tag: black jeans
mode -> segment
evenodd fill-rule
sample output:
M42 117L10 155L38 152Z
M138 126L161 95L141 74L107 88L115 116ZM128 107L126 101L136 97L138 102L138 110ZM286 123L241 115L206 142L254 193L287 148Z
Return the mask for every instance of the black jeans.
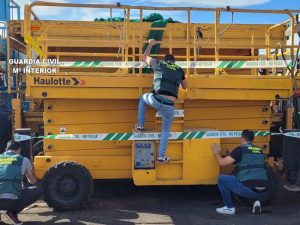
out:
M4 210L12 212L17 213L21 212L23 209L37 201L42 195L42 189L41 185L38 184L38 185L26 187L22 188L21 195L22 193L22 197L23 198L14 200L10 199L0 199L0 210Z

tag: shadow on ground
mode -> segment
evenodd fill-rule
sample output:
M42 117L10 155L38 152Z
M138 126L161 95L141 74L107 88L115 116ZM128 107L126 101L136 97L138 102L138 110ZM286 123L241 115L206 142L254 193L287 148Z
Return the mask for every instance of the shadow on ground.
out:
M220 195L216 186L190 186L136 187L130 181L122 182L110 182L95 182L95 191L92 201L86 209L73 212L54 212L43 203L37 203L38 207L32 207L21 214L21 218L24 222L23 225L48 224L72 224L76 225L87 224L126 225L139 224L171 224L194 225L201 224L210 225L235 225L265 225L269 224L276 225L300 225L300 194L288 192L280 188L279 192L273 202L270 206L264 206L264 213L260 215L252 215L251 208L238 202L236 203L237 211L237 215L231 216L226 216L215 213L215 208L222 206Z

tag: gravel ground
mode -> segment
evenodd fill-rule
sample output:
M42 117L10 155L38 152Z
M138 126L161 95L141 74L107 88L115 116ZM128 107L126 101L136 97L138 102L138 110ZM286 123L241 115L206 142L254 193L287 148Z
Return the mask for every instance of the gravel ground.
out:
M215 214L215 208L222 206L220 195L216 186L210 186L152 187L135 187L130 181L120 182L108 182L95 183L95 191L92 202L86 209L73 212L54 212L42 200L32 205L20 214L20 219L24 221L23 225L52 224L84 224L88 225L101 224L113 225L152 224L161 224L166 225L171 224L194 225L200 224L207 225L280 225L300 225L300 194L286 191L280 187L275 199L270 206L263 206L263 213L259 215L255 215L251 214L251 208L238 202L236 204L237 214L232 216ZM9 224L4 217L2 224Z

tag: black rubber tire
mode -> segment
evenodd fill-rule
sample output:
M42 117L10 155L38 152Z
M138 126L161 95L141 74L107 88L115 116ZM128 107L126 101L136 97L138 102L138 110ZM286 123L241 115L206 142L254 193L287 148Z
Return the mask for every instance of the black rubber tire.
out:
M44 194L44 199L48 206L53 208L58 211L73 211L79 209L84 208L90 200L93 193L93 180L91 175L89 171L83 166L76 162L72 161L65 161L59 163L48 169L42 181Z
M276 194L278 189L278 177L270 166L266 166L267 176L268 176L269 184L270 185L267 192L268 192L265 198L260 200L260 201L262 205L266 205L270 203L272 201ZM252 206L255 200L252 200L241 197L236 195L235 197L240 201L250 206Z

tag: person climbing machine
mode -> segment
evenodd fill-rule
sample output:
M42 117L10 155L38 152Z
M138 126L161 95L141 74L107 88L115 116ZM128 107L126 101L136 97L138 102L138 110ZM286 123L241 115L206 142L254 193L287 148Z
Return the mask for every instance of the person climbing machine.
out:
M138 121L135 127L135 131L140 132L144 130L145 115L146 111L146 105L150 106L154 108L161 113L162 117L162 134L160 140L159 148L158 152L157 163L166 163L170 161L170 157L166 156L166 151L170 129L173 121L174 115L174 104L178 95L178 91L180 84L183 89L187 89L187 84L184 73L183 69L175 64L175 57L170 54L166 54L163 60L156 59L149 56L153 46L160 43L154 39L150 39L149 44L144 53L143 57L143 61L152 67L154 71L153 85L153 89L152 93L148 93L144 94L140 97L138 111Z

